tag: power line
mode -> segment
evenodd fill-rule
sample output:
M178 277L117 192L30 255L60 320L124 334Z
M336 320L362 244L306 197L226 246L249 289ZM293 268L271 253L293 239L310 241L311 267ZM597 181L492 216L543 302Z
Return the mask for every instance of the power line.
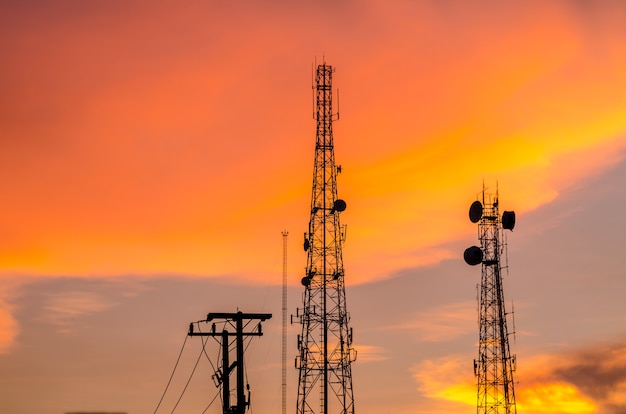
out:
M182 399L193 376L200 360L203 354L203 350L205 345L205 343L203 340L203 344L202 348L203 348L200 352L194 366L185 386L182 391L180 396L177 401L172 410L171 413L174 413L175 410Z
M186 334L184 340L173 370L170 376L166 386L154 412L156 414L161 404L170 385L175 372L177 368L185 346L188 337Z

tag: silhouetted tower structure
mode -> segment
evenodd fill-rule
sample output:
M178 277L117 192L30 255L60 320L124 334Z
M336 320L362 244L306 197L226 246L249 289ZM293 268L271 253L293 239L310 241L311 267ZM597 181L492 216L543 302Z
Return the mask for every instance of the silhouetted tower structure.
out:
M221 367L215 373L213 377L217 384L222 387L222 414L243 414L250 405L250 397L249 384L244 389L244 350L244 337L263 336L261 322L271 318L272 314L244 313L240 311L234 313L208 313L206 320L190 323L188 336L198 336L221 337L222 359ZM230 376L233 371L236 371L236 403L231 406L231 387ZM199 323L208 323L212 322L210 331L202 331ZM246 327L254 321L259 321L254 330L245 331ZM234 345L235 360L231 363L231 351ZM217 329L216 324L221 322L222 330ZM246 399L246 391L248 391L248 396Z
M515 370L515 356L510 354L507 315L505 308L501 271L508 268L501 265L501 259L506 257L506 235L503 230L513 230L515 223L515 212L505 210L500 218L498 193L488 195L483 188L482 202L477 200L470 206L469 217L473 223L478 223L478 235L480 246L473 246L465 250L464 259L470 265L481 264L482 270L479 297L479 348L478 359L474 360L474 372L477 378L477 414L516 414L516 407L513 374Z
M285 229L282 233L283 245L283 261L282 308L282 382L281 386L282 408L282 414L286 414L287 375L286 364L287 349L287 303L287 245L288 233Z
M302 333L298 337L298 354L295 365L299 372L297 404L297 414L321 413L353 414L354 410L351 364L356 358L356 353L352 346L352 331L349 325L350 318L346 308L342 246L345 239L345 228L340 225L340 213L346 209L346 203L337 197L336 176L342 169L335 165L332 123L339 116L332 113L332 81L333 67L324 63L316 67L314 88L316 107L314 117L317 121L315 155L309 227L304 236L304 250L308 252L306 272L301 281L304 287L303 306L297 310L296 319L301 323Z

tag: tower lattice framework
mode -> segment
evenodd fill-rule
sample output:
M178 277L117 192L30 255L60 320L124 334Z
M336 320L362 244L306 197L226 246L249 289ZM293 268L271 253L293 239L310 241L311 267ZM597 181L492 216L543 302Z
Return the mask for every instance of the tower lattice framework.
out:
M324 63L316 67L316 84L314 88L316 103L315 118L317 122L314 169L309 227L304 236L304 248L308 255L305 276L301 279L304 287L303 307L298 309L295 317L301 323L302 333L298 337L298 356L295 364L299 372L297 404L297 414L321 413L353 414L354 410L351 365L357 355L352 346L352 332L348 325L350 319L346 306L342 249L346 229L340 225L340 213L346 209L346 203L337 197L336 177L341 168L335 165L332 126L333 120L339 118L332 111L332 81L333 67Z
M506 236L504 229L512 230L515 223L515 212L505 211L500 218L498 194L487 194L483 189L481 202L476 200L470 209L470 220L478 223L478 235L481 245L472 247L466 250L465 259L470 265L481 264L482 269L479 296L479 349L478 358L474 362L474 372L477 378L477 414L516 414L516 408L513 373L516 365L515 356L510 354L509 338L502 280L502 270L508 267L502 265L502 257L506 258Z

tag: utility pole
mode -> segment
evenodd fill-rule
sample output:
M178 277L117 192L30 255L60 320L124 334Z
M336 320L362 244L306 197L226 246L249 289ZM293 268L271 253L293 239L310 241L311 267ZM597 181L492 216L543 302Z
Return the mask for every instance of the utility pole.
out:
M506 237L504 230L513 230L515 223L515 212L505 210L500 218L498 193L488 195L483 187L482 201L475 201L471 206L469 212L470 221L478 224L478 234L481 245L468 248L464 253L464 260L471 266L481 264L482 268L479 301L479 352L478 359L474 360L474 372L477 378L477 414L516 414L516 407L513 375L517 360L510 352L508 332L501 271L505 266L501 266L501 258L506 256Z
M308 253L306 272L301 282L304 287L303 307L298 309L295 316L301 325L302 334L298 336L298 354L295 364L299 372L297 404L297 414L354 414L351 364L356 358L356 352L352 345L352 331L349 325L350 318L346 305L342 245L345 239L345 228L340 225L340 213L346 209L346 202L338 198L336 178L342 167L335 165L332 121L338 118L338 114L333 114L332 101L332 81L333 67L324 63L316 67L314 88L316 107L314 117L316 121L316 141L310 217L308 229L304 234L304 250Z
M236 313L209 313L205 321L192 322L189 327L188 336L195 336L221 337L222 355L222 366L214 375L222 389L223 414L244 414L250 403L248 386L248 399L246 400L244 384L244 337L255 336L263 336L261 322L271 318L272 314L262 314L244 313L240 311ZM236 405L230 405L230 374L236 369ZM216 323L212 324L210 332L203 332L199 330L200 322L210 322L220 320L225 323L222 331L216 330ZM230 364L230 337L234 337L236 359ZM259 321L254 331L243 332L245 327L253 320ZM228 331L229 327L235 331ZM194 325L199 327L194 329Z

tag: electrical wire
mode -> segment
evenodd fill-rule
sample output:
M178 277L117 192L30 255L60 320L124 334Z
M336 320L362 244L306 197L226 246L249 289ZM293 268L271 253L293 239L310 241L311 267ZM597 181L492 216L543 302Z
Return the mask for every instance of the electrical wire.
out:
M207 355L206 348L206 342L203 342L202 347L203 352L210 364L214 373L217 371L217 370L208 354ZM198 328L199 332L202 332L200 328L200 326L198 323ZM213 340L215 340L215 337L213 337ZM221 353L221 349L220 347L220 351ZM219 359L219 355L218 353L218 357Z
M221 396L221 390L218 390L218 391L209 404L202 412L202 414L205 414L206 412L211 406L218 396Z
M217 372L216 367L212 360L207 353L206 346L209 338L201 339L202 347L188 379L179 397L171 411L172 414L174 413L181 401L193 377L203 355L204 355L209 362L214 372ZM189 335L185 335L185 337L175 364L162 395L154 411L154 414L158 411L171 384L176 371L179 365ZM218 390L216 394L202 413L203 414L211 407L219 395L221 401L222 391L222 386L218 386ZM251 338L247 338L244 342L244 353L252 342ZM218 343L221 343L218 339L214 337L209 337ZM246 370L244 369L247 384L249 384ZM221 354L221 348L220 346L218 353ZM230 346L234 345L234 341ZM200 327L198 324L198 330Z
M185 386L182 391L180 396L173 408L171 412L173 414L175 410L182 399L191 380L194 374L200 360L203 354L202 349L199 354L195 364ZM203 348L205 343L203 339Z
M173 370L168 381L164 391L154 411L155 414L156 414L170 385L173 377L178 365L184 349L188 336L189 335L185 335L185 338L177 359Z
M209 362L214 372L218 372L212 360L207 353L206 346L209 339L206 339L201 339L202 347L187 381L182 391L171 412L173 414L179 405L193 377L203 355L204 355ZM178 366L189 335L185 335L185 339L182 346L172 373L169 379L165 389L154 412L156 414L171 384L175 372ZM222 396L222 390L223 384L220 384L219 389L216 394L202 413L204 414L210 408L217 398L218 396ZM252 342L252 338L246 338L244 341L244 353L248 348ZM244 367L245 379L249 389L249 383L247 370ZM218 343L221 342L215 337L211 335L211 338ZM235 345L235 340L233 343L229 344L229 348ZM222 347L221 346L217 352L221 354ZM198 323L198 330L200 327Z

